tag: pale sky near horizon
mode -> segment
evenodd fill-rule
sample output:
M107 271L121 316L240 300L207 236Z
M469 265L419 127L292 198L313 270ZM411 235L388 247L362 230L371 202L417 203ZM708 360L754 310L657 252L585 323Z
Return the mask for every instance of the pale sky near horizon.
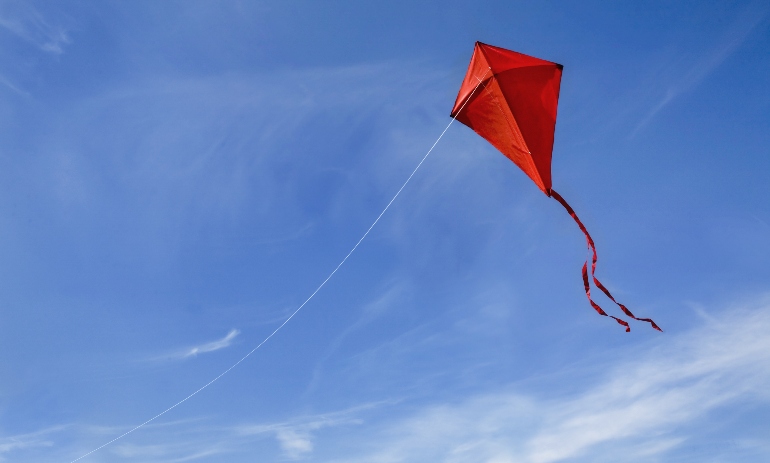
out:
M770 107L770 11L765 2L410 2L188 1L86 2L0 1L0 462L69 463L158 414L218 376L271 334L324 280L371 225L450 121L448 116L477 40L564 64L553 160L553 186L572 204L595 239L600 257L597 275L636 315L653 317L666 331L662 334L637 321L629 334L591 309L583 292L580 269L586 254L583 236L562 208L489 144L456 122L370 234L322 290L267 343L217 382L153 422L78 461L85 462L252 462L256 461L510 463L593 462L766 462L770 457ZM604 297L596 297L606 310L621 315Z

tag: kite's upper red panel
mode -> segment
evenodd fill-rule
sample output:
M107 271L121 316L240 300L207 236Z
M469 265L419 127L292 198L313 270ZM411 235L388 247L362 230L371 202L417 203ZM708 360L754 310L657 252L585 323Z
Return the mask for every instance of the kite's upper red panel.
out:
M558 64L505 49L477 42L468 70L461 87L451 115L483 137L517 165L534 181L543 192L550 196L551 182L551 162L562 66Z

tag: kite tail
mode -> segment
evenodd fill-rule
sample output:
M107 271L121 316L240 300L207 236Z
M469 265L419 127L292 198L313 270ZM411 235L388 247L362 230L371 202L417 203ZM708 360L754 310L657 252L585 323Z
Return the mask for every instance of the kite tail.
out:
M597 303L592 300L590 293L590 288L587 271L587 261L582 268L582 274L584 285L585 291L588 299L591 305L600 315L605 316L612 318L625 327L625 332L630 332L630 326L626 321L614 316L608 315Z
M663 331L652 319L646 318L638 318L624 305L616 301L607 288L596 278L595 273L597 262L597 252L592 238L570 205L554 190L549 190L550 195L564 207L577 224L586 237L587 244L592 253L591 272L591 276L595 285L629 317L636 320L650 323L653 328L659 331ZM599 314L613 318L620 324L626 327L626 332L631 331L628 323L623 320L609 315L596 304L591 297L588 275L587 260L582 269L582 273L585 291L591 305Z

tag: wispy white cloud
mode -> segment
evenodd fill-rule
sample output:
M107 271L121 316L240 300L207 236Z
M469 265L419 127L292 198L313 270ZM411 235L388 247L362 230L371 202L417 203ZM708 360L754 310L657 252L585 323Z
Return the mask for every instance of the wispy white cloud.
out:
M5 460L4 455L16 451L39 447L49 447L53 446L53 442L49 436L63 430L67 426L56 426L29 433L21 434L10 436L0 437L0 462Z
M548 463L562 461L642 461L674 451L685 443L698 439L699 425L709 416L730 405L760 404L770 405L770 339L766 334L770 328L770 299L764 298L760 304L728 312L685 335L666 335L657 346L645 353L619 353L606 373L572 394L547 397L519 390L510 390L494 394L483 394L458 402L430 406L406 418L390 422L380 432L364 439L374 450L356 456L348 461L393 462L397 461L496 462ZM747 436L741 441L742 451L766 452Z
M394 402L372 402L333 412L298 416L289 420L271 423L245 423L237 425L224 424L214 425L208 420L182 420L149 425L154 431L143 436L136 436L130 441L119 443L105 451L115 456L128 461L157 462L167 463L189 461L208 458L216 455L235 454L272 441L278 444L281 459L297 460L311 456L314 450L318 433L325 429L363 424L363 414ZM107 428L97 427L89 427L90 431L102 436ZM272 454L276 451L271 450L269 444L264 450ZM112 433L127 429L122 427L118 429L113 429Z
M141 445L127 444L122 444L115 447L111 453L115 454L123 459L132 459L138 461L157 461L165 463L178 463L197 460L215 455L225 453L224 449L213 446L209 443L209 448L190 450L192 446L193 442L175 442L170 444Z
M236 329L232 329L226 336L221 339L189 348L186 352L181 355L185 358L195 356L199 354L211 352L219 350L230 346L235 338L239 335L240 331Z
M28 93L24 91L19 88L5 77L1 73L0 76L0 84L4 85L18 94L25 96L28 96Z
M141 210L113 240L128 240L137 256L157 262L159 267L173 263L185 241L197 239L201 225L214 223L218 230L228 231L253 221L255 231L244 244L269 248L320 233L317 213L336 209L337 225L349 219L361 223L370 220L372 195L392 194L393 178L406 165L411 164L433 134L427 132L418 149L392 149L383 122L419 111L436 100L436 72L421 65L394 66L380 64L287 71L270 74L223 75L194 79L179 79L156 75L124 82L76 102L70 114L54 124L60 132L41 134L39 152L44 154L45 176L55 178L40 187L56 197L64 219L83 226L75 217L90 219L104 208L123 210L127 217ZM355 165L356 176L343 175L345 170L309 154L319 150L337 150L336 141L358 137L356 126L363 117L374 120L367 142L348 165ZM90 152L106 150L117 153L103 164L94 164ZM304 162L316 162L320 170L311 175L295 169ZM394 87L418 89L392 103ZM301 202L313 189L313 212L309 215ZM323 195L318 195L315 183L328 178L332 179ZM75 159L50 159L47 153L74 153ZM102 193L106 187L117 189L127 195L109 196ZM313 146L304 143L308 138L322 139ZM117 183L108 185L103 179L115 178ZM332 129L334 137L320 137ZM106 109L113 117L101 116ZM438 119L439 112L428 111ZM387 150L388 156L376 155ZM88 201L81 201L81 191Z
M687 446L710 446L708 452L713 458L749 454L757 456L752 461L764 461L770 454L770 448L749 429L733 430L720 428L718 413L770 407L770 337L770 297L701 320L703 325L683 334L665 334L646 346L618 350L612 358L594 358L594 373L570 371L525 385L518 384L501 391L480 393L466 398L409 409L409 415L397 417L406 406L393 407L394 402L375 402L334 412L302 416L278 422L210 425L204 420L157 423L154 432L117 445L108 452L130 461L191 461L227 454L237 455L267 439L276 441L284 459L298 460L313 457L314 461L421 462L549 463L564 461L648 462L676 458L676 451ZM24 446L47 445L42 433L0 441L0 451L23 450ZM538 381L572 383L569 388L537 387ZM344 428L344 432L330 432L335 428Z
M42 51L56 55L61 55L64 51L64 47L69 44L71 40L66 29L58 25L53 25L38 11L27 2L11 2L0 2L0 27L29 43Z
M707 54L690 67L688 71L666 89L665 93L638 123L631 133L632 138L643 128L662 110L680 95L695 88L699 83L716 69L743 44L753 30L764 21L768 13L768 9L753 4L743 10L734 20L724 34L719 44Z
M337 336L329 345L324 354L317 362L313 371L313 375L306 391L307 394L315 390L321 380L325 363L338 351L343 344L346 338L363 327L374 321L395 304L397 305L399 296L405 291L404 285L400 283L396 283L382 293L372 301L363 306L360 317Z
M173 352L157 356L151 358L153 361L186 359L191 357L195 357L201 354L212 352L226 348L232 345L233 341L240 333L240 331L236 329L231 329L223 338L178 350Z
M281 448L285 457L291 459L298 459L308 455L313 451L314 447L313 441L315 432L325 428L347 425L357 425L363 423L360 416L364 411L373 409L383 404L382 402L361 405L348 409L329 413L305 416L284 422L269 424L260 424L242 425L235 428L236 433L242 436L249 436L270 435L274 436Z

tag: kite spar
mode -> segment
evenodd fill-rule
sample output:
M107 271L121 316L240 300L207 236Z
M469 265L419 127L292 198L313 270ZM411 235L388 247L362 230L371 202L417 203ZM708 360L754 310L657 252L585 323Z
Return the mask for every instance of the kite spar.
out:
M650 323L655 330L662 331L652 319L636 317L626 306L616 301L609 291L595 276L597 254L593 239L572 208L552 187L551 172L551 162L561 77L563 65L486 44L477 41L472 58L451 113L451 117L468 126L512 161L548 196L560 203L575 221L585 236L591 255L590 275L594 285L619 307L625 315L633 319ZM592 307L601 315L611 317L630 331L630 326L625 320L608 314L592 299L590 290L588 260L582 266L582 276L586 295ZM488 77L479 79L480 74Z

